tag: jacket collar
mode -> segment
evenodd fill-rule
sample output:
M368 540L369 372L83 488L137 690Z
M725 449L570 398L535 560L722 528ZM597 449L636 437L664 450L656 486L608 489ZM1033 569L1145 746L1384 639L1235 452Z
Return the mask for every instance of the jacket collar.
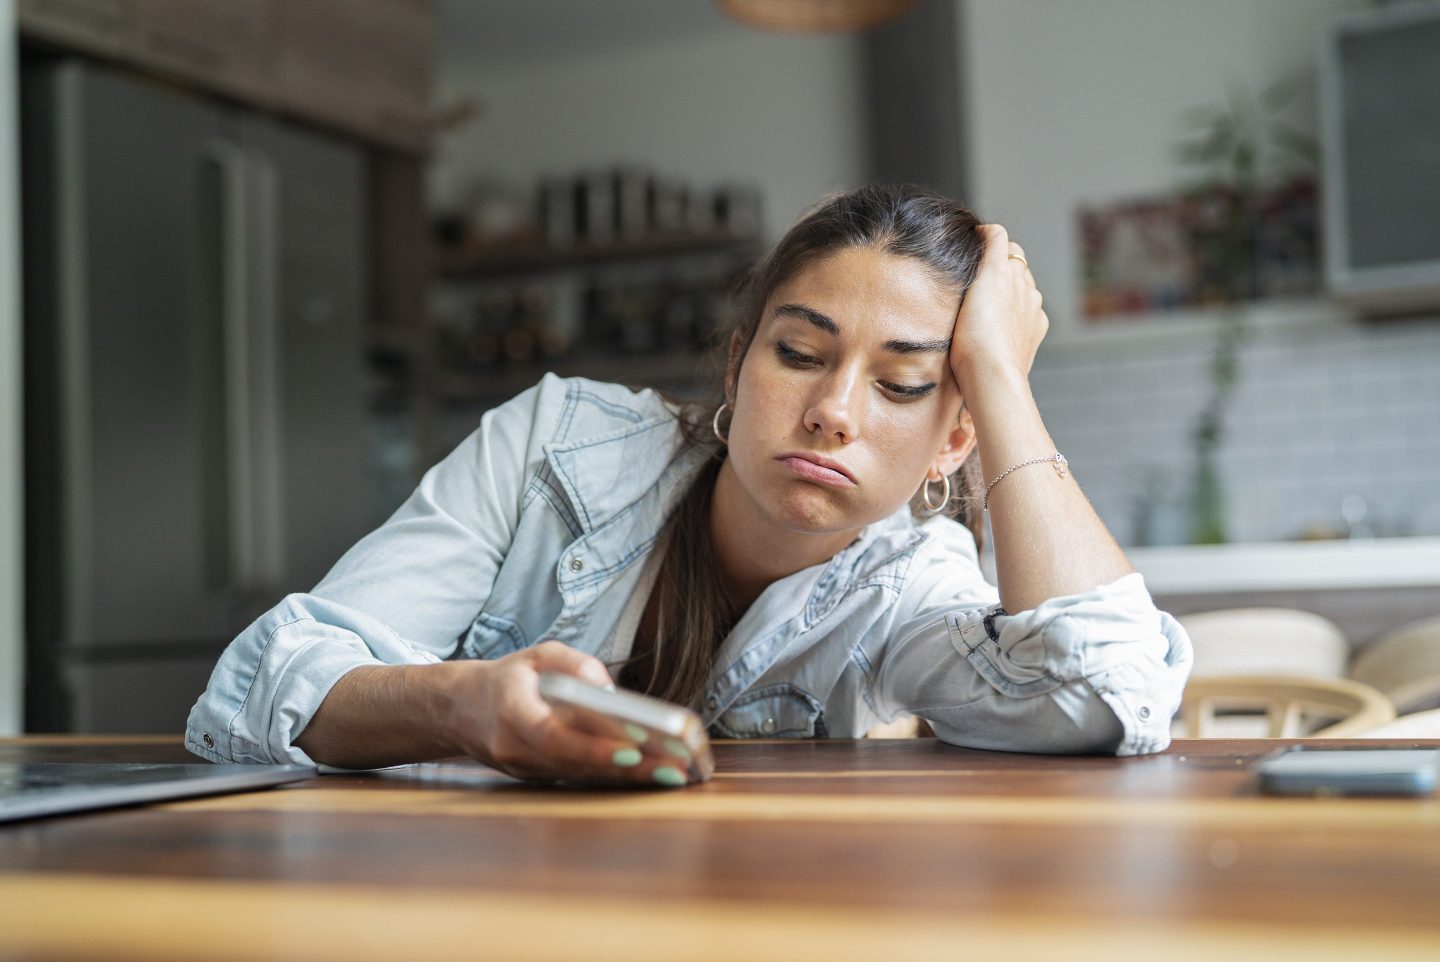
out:
M907 504L890 515L866 526L849 545L829 561L807 602L805 624L812 624L820 619L844 594L849 587L863 580L888 579L899 589L900 575L893 570L893 562L914 549L928 537L927 533L914 522Z
M687 447L675 417L667 412L601 435L571 442L546 444L542 447L553 473L568 498L585 534L625 511L647 493L657 489L661 504L668 506L709 452Z

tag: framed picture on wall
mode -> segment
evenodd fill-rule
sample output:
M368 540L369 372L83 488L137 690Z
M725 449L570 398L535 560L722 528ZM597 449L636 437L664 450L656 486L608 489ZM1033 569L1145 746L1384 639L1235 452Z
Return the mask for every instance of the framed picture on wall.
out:
M1297 179L1249 195L1226 185L1211 185L1161 197L1129 199L1101 206L1081 208L1077 214L1082 273L1082 316L1087 325L1158 319L1202 308L1267 300L1316 297L1320 290L1318 195L1314 179Z

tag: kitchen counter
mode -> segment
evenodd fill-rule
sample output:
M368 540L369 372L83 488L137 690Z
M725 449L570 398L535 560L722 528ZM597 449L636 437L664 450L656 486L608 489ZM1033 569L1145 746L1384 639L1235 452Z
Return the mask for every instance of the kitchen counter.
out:
M1440 587L1440 536L1354 540L1183 546L1127 549L1127 557L1144 576L1149 590L1156 595L1208 594L1226 592L1295 591L1372 588Z

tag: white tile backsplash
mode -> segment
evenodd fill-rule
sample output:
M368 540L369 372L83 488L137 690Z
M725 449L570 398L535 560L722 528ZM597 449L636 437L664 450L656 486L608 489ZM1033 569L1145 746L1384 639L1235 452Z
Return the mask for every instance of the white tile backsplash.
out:
M1351 494L1364 498L1382 534L1440 535L1440 319L1376 324L1330 320L1261 328L1241 349L1238 380L1230 399L1218 460L1227 490L1229 534L1232 541L1285 540L1313 528L1340 528L1342 499ZM1193 426L1209 398L1214 333L1189 331L1170 336L1047 345L1038 358L1030 380L1050 432L1072 463L1090 500L1122 544L1136 544L1137 514L1150 472L1162 471L1168 498L1185 500L1194 471Z

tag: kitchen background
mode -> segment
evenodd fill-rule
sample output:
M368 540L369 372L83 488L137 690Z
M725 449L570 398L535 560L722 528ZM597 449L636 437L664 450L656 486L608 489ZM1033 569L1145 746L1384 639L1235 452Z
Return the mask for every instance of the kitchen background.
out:
M964 199L1024 243L1053 324L1031 378L1049 428L1102 516L1172 611L1254 602L1294 604L1335 617L1356 647L1407 619L1440 611L1440 377L1440 307L1375 320L1305 280L1320 254L1301 243L1291 287L1239 305L1133 292L1122 298L1080 226L1093 216L1124 226L1137 202L1163 210L1198 181L1214 195L1324 176L1303 146L1319 136L1320 45L1335 18L1385 6L1363 0L1086 0L927 0L888 25L854 34L800 34L743 25L703 0L290 1L286 3L19 2L19 122L10 162L24 161L25 435L22 459L17 419L0 424L0 494L23 487L24 531L0 511L0 591L27 598L26 632L0 630L0 730L177 730L226 637L287 590L306 588L344 546L395 508L424 469L473 428L482 412L552 370L707 394L706 338L723 319L733 277L825 193L872 180L919 179ZM1179 151L1280 85L1289 92L1273 110L1302 160L1255 174ZM159 172L184 149L193 205L172 208L128 176ZM0 388L19 396L19 351L1 351ZM189 240L158 262L148 246L187 230ZM1271 108L1243 131L1264 154ZM192 140L180 148L165 111L189 117ZM0 593L0 614L21 607Z

